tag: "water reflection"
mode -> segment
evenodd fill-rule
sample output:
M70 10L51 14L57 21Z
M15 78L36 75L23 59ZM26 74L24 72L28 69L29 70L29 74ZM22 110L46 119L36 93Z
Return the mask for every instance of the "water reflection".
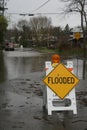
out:
M33 57L35 56L31 57L8 57L5 55L4 59L7 70L7 79L12 79L17 78L22 76L26 76L27 74L27 77L30 73L35 72L42 71L46 70L43 68L45 68L44 64L47 58L48 61L51 57L51 55L47 55L47 56L45 55L41 56L42 55L38 56Z
M22 57L24 56L20 57L21 56L15 57L15 53L16 53L17 56L17 52L12 53L8 53L10 52L6 53L5 51L4 59L3 61L3 56L0 57L2 58L0 58L2 62L0 62L0 69L2 70L0 74L1 79L2 78L5 78L6 76L6 70L7 68L7 79L10 79L19 78L23 76L29 76L30 73L34 72L45 71L45 61L51 61L52 54L48 54L40 55L25 57L27 56ZM73 61L74 65L74 74L80 79L82 79L83 71L83 60L79 59L78 60L76 59L70 59ZM26 56L26 51L25 54ZM31 56L31 51L30 54ZM5 61L5 66L4 64ZM87 72L86 69L85 71ZM87 66L87 64L85 65ZM6 65L6 69L5 68ZM87 69L87 67L85 68ZM87 73L86 74L87 76Z
M4 62L3 54L4 53L0 52L0 83L5 81L6 79L6 70Z

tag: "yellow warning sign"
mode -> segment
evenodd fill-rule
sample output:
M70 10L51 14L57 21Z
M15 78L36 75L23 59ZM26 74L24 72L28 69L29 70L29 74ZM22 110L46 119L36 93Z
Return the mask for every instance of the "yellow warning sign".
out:
M58 65L58 66L53 69L44 79L43 81L55 94L56 92L56 96L57 95L62 99L66 96L67 96L68 93L76 86L79 81L79 79L71 72L61 63L59 64Z
M75 32L74 35L74 36L78 41L81 37L81 33L79 32Z

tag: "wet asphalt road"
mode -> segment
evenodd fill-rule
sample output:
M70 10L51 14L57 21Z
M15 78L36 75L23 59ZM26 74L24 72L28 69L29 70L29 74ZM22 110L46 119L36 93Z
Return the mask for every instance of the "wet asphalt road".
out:
M76 88L76 96L77 102L78 114L73 116L72 112L59 112L57 113L53 112L52 116L48 116L46 112L46 111L43 110L43 89L44 85L42 81L45 75L44 65L45 61L49 61L51 58L51 54L43 54L36 52L32 50L16 50L12 52L3 52L3 54L0 54L0 130L51 130L87 130L87 62L86 65L86 79L82 81L82 59L78 60L78 71L77 68L77 60L73 59L75 70L75 74L80 78L80 82Z

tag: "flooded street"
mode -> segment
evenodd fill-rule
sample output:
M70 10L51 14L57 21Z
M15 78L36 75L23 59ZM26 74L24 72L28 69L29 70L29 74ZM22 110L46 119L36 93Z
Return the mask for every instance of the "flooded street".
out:
M85 76L86 76L85 80L82 79L83 69L83 60L79 59L72 59L74 64L74 71L75 75L79 77L80 81L80 82L76 88L77 109L78 113L77 115L73 115L72 112L60 112L56 113L54 112L52 116L48 116L46 112L43 111L43 89L44 85L43 81L42 81L45 75L45 61L50 61L51 59L52 54L42 54L38 52L31 49L29 50L24 50L6 51L2 51L4 52L0 54L0 130L87 130L87 60L86 63L86 68L85 72L86 72Z

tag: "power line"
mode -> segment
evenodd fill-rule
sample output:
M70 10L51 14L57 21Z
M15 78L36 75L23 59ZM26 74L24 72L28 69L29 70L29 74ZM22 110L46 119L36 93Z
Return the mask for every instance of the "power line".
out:
M37 8L35 10L31 11L31 13L10 13L8 14L17 15L24 16L28 16L41 15L56 15L61 13L54 13L56 12L52 13L32 13L34 12L38 10L44 6L49 2L52 0L48 0L42 4Z
M50 0L47 0L46 2L42 4L37 8L30 13L37 11L38 10L48 3Z
M38 10L44 6L49 2L52 0L48 0L42 4L37 8L29 13L13 13L15 12L11 13L7 13L9 14L16 15L24 16L28 16L41 15L57 15L61 13L55 13L57 12L52 13L54 12L46 13L32 13Z
M10 15L16 15L25 16L29 16L42 15L57 15L61 13L55 13L57 12L52 13L54 12L46 13L42 12L44 13L7 13Z

